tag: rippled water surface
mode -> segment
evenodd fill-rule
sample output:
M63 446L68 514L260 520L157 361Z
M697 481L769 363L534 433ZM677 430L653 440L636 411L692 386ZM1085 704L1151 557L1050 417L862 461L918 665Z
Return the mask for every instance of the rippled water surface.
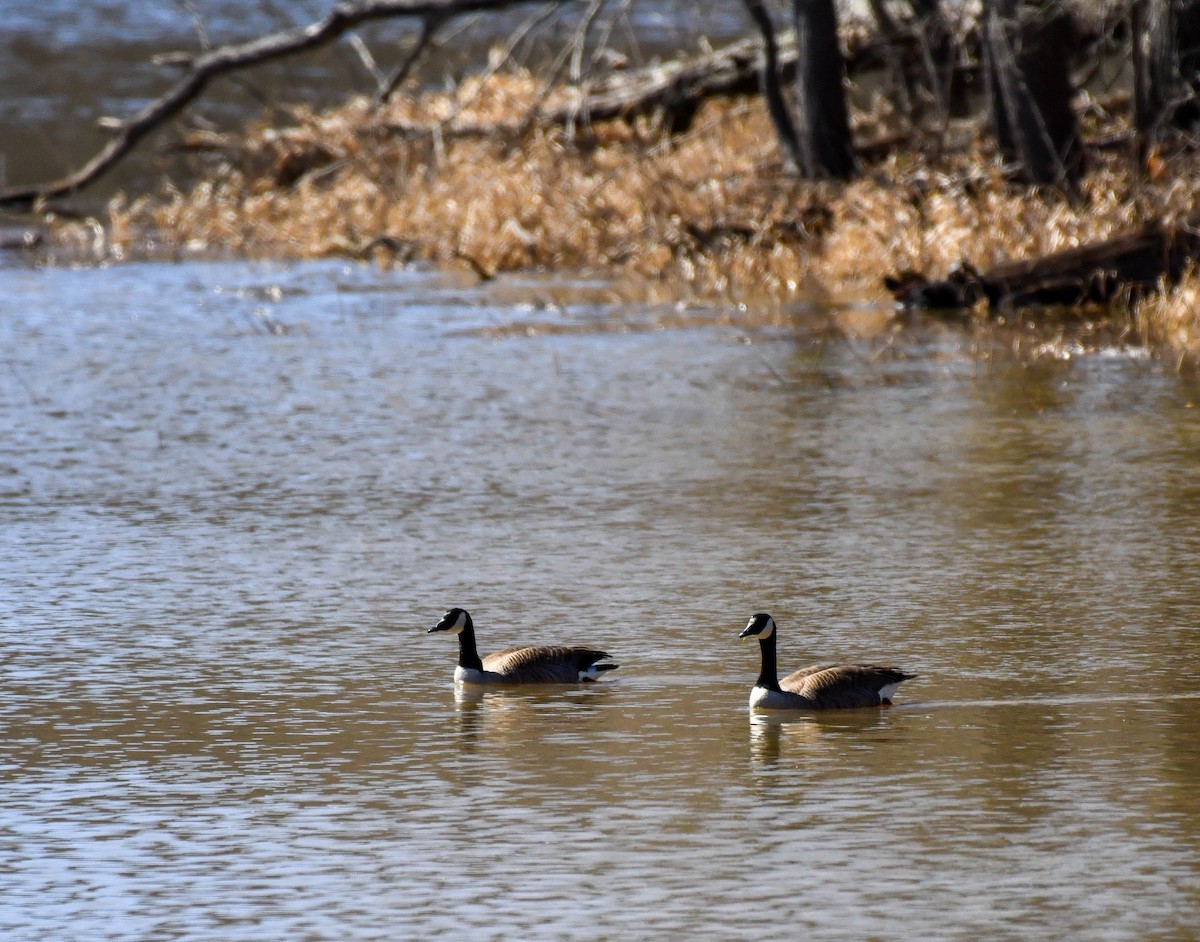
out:
M823 939L1194 939L1200 888L1200 634L1200 444L1195 385L1148 359L1118 352L1022 364L977 356L959 335L923 330L888 340L851 340L818 330L751 327L726 311L661 312L606 304L602 286L507 282L486 292L449 278L336 265L140 264L94 270L0 268L0 508L5 565L0 580L0 933L6 939L726 939L808 934ZM832 658L887 660L917 673L893 708L754 722L745 707L758 652L735 635L757 609L777 615L784 668ZM470 608L484 649L551 639L598 643L623 664L610 684L456 700L453 639L424 632L453 603Z

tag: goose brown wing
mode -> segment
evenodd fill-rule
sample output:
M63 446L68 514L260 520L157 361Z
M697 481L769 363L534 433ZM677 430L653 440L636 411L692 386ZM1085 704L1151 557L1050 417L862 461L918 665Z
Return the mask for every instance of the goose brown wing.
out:
M822 672L838 670L838 665L826 664L824 665L813 665L799 669L784 677L780 682L781 689L797 691L805 679Z
M605 652L589 648L560 645L536 645L506 648L489 655L483 659L484 670L502 675L509 683L576 683L579 679L579 672L586 670L597 662L611 657Z
M820 707L837 709L880 705L880 689L891 684L897 684L914 676L894 668L860 664L850 665L816 665L796 671L779 681L781 688L807 697Z

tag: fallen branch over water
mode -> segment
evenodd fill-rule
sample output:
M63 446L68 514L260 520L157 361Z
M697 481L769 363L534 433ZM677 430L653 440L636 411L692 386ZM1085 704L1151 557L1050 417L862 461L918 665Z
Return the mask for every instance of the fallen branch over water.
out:
M326 45L356 26L371 21L393 18L419 19L428 23L471 13L495 11L529 3L535 0L372 0L363 3L344 0L323 18L306 26L274 33L245 43L223 46L193 58L175 57L175 63L186 67L186 74L164 94L127 120L112 123L114 137L99 153L77 170L55 181L0 190L0 207L27 207L37 202L75 193L103 175L128 154L139 142L162 124L179 113L200 94L212 80L224 74ZM574 0L540 0L544 3L567 4Z
M198 55L177 53L156 57L156 63L184 68L184 75L164 93L128 119L104 119L104 126L114 135L108 144L78 169L57 180L0 189L0 207L27 208L39 202L77 193L105 175L145 138L181 112L220 76L325 46L367 21L408 18L422 21L422 34L415 48L376 91L376 105L382 104L408 75L437 30L456 17L540 2L551 9L572 4L576 0L371 0L360 3L343 1L322 19L303 27L281 31L246 42L222 46ZM433 127L397 126L395 131L416 136L433 133L443 137L517 134L532 127L574 127L583 124L652 115L661 119L661 126L673 134L688 130L700 105L712 98L757 95L764 51L758 39L746 39L702 55L681 58L638 69L610 71L556 96L557 100L521 120L503 124L461 124L453 120ZM788 81L794 74L797 58L793 34L778 36L777 65L779 80ZM878 39L858 31L851 36L850 63L869 63L878 58Z
M673 61L623 74L614 72L593 85L586 94L544 111L540 117L542 123L561 125L583 121L601 121L619 118L627 119L659 111L667 117L663 124L675 132L687 130L700 104L710 96L751 95L757 92L761 53L758 41L745 40L703 56ZM790 63L795 63L795 48L791 52Z

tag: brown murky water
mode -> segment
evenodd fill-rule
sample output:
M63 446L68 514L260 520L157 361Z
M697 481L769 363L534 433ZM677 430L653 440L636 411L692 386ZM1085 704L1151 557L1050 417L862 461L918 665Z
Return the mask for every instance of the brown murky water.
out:
M93 270L0 268L0 510L5 562L0 584L0 931L6 939L532 939L759 938L778 930L827 939L1193 939L1200 910L1200 584L1200 437L1195 386L1128 350L1029 364L978 360L954 333L914 333L888 345L711 322L657 330L661 317L589 301L543 303L562 289L525 283L489 295L432 277L334 265L144 264ZM784 667L830 658L887 659L919 673L889 710L760 721L745 709L757 652L735 634L761 608L779 618ZM454 697L452 640L423 631L452 603L472 609L483 648L557 639L602 643L623 665L612 683L583 690Z

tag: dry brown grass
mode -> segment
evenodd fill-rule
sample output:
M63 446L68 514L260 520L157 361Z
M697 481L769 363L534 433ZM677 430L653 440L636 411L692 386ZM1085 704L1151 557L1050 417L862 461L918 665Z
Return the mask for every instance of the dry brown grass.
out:
M1184 277L1179 284L1160 294L1147 296L1134 307L1135 320L1146 343L1154 349L1174 355L1178 365L1200 365L1200 274L1194 271Z
M898 149L849 186L801 184L782 173L772 128L758 101L713 102L703 108L691 133L670 140L646 122L606 124L571 135L559 128L535 128L522 136L411 132L452 118L461 127L520 122L541 89L529 74L466 81L453 92L396 102L377 114L362 100L322 113L301 113L291 128L258 127L222 143L223 155L194 187L109 207L110 244L129 247L151 231L174 245L299 256L392 252L392 257L471 265L483 273L533 266L574 270L603 269L647 296L704 295L777 306L799 297L886 298L881 277L910 267L936 279L964 261L984 270L1002 260L1030 257L1106 237L1152 218L1170 219L1195 210L1200 194L1200 172L1187 157L1168 159L1153 182L1131 182L1125 153L1098 154L1079 199L1015 188L1004 181L987 146L977 140L938 160ZM1200 316L1196 314L1198 278L1134 309L1135 322L1146 339L1192 358L1200 354Z

